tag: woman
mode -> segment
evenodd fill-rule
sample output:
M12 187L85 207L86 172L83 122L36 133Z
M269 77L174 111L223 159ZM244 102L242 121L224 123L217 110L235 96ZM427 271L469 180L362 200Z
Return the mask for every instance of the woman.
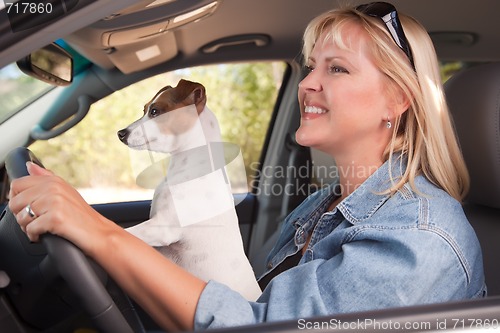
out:
M431 41L423 28L411 18L400 15L404 30L394 6L386 3L372 3L358 7L333 10L313 20L305 32L303 53L310 74L298 86L302 122L295 136L300 144L320 149L334 157L340 174L339 182L310 196L287 218L280 237L269 257L269 270L260 281L267 286L258 302L248 302L238 294L213 281L206 283L190 275L89 207L71 187L59 178L33 165L28 165L31 176L14 181L12 185L10 207L30 239L36 242L42 233L50 232L69 239L96 261L145 309L165 328L177 327L184 329L229 326L347 312L482 297L485 291L479 244L459 204L468 189L468 175L453 130L443 96L436 57ZM37 215L26 214L28 204Z

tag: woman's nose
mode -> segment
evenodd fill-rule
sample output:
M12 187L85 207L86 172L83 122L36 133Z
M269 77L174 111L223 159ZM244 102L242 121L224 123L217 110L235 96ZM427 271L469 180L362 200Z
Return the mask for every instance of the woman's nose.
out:
M314 70L308 73L299 84L299 89L306 92L316 92L321 90L321 86L320 82L315 74Z

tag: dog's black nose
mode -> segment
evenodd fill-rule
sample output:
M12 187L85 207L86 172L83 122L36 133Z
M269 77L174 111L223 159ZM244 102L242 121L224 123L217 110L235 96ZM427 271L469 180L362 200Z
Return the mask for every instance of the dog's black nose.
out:
M129 133L128 129L125 128L117 132L119 140L126 144L128 142L126 142L129 135Z

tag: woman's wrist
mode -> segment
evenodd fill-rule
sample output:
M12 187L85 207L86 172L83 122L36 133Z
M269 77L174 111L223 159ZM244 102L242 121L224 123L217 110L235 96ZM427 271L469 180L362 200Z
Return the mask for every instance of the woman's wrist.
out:
M95 212L92 223L88 223L78 234L75 240L75 244L87 255L97 260L98 256L113 250L113 249L119 241L116 239L120 232L125 232L121 227L114 222Z

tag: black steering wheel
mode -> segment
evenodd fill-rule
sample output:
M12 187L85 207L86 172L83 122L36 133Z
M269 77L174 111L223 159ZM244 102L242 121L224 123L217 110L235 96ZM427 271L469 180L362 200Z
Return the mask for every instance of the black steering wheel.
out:
M72 314L68 308L77 303L86 313L100 332L145 332L142 324L129 299L123 292L94 261L88 258L72 243L60 237L49 234L42 235L40 243L32 243L21 230L11 211L7 207L2 214L0 222L0 270L6 272L11 280L6 290L20 317L32 326L44 329L58 322L60 316ZM28 148L21 147L13 150L8 155L5 163L8 176L12 180L27 175L26 162L30 161L42 165ZM55 313L60 313L59 317L53 317Z

